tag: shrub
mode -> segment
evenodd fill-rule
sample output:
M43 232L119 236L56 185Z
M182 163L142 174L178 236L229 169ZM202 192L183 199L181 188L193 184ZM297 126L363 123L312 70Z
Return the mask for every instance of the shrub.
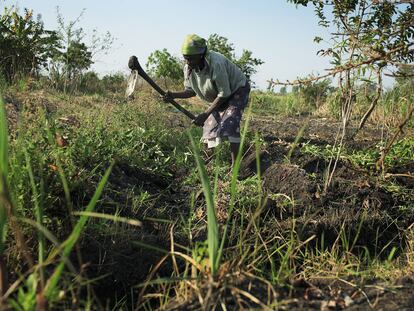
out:
M59 45L58 39L56 33L45 29L39 15L35 21L33 15L33 11L28 9L24 9L24 14L20 15L17 9L13 7L9 8L6 7L3 14L0 17L0 71L4 78L8 82L13 82L17 79L30 74L38 74L39 70L46 66L47 61L53 52Z

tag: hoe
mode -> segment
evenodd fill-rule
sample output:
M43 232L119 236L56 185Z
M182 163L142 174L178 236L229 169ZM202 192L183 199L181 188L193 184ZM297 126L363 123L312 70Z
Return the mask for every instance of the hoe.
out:
M167 93L157 85L145 72L140 65L136 56L131 56L128 63L128 66L132 71L128 79L128 86L126 92L127 97L131 96L135 88L136 82L139 74L142 78L146 81L161 95L163 96ZM191 119L194 120L195 116L175 101L170 99L169 103L173 105L177 109Z

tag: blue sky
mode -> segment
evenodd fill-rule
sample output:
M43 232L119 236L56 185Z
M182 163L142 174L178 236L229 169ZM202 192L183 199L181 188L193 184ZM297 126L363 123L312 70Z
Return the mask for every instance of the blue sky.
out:
M157 49L167 48L170 53L180 57L180 46L186 34L195 33L206 38L211 34L216 33L229 39L236 49L236 54L240 55L243 48L253 51L253 56L262 59L265 63L258 68L258 72L253 78L258 88L266 88L268 79L291 80L312 73L323 73L325 68L329 68L329 60L315 55L317 51L323 47L313 42L314 36L322 36L328 38L326 30L318 26L312 7L296 7L285 0L263 0L254 2L245 0L212 0L206 1L192 0L151 0L145 1L135 0L99 1L95 0L85 1L73 0L69 1L45 0L7 0L1 2L0 6L17 5L21 10L26 7L34 10L34 14L41 14L47 29L57 29L56 12L57 5L67 22L76 19L84 8L85 12L78 25L83 28L88 35L94 29L103 34L108 31L117 39L107 55L100 55L92 68L101 74L119 72L128 73L127 62L130 55L136 55L141 64L145 64L150 53Z

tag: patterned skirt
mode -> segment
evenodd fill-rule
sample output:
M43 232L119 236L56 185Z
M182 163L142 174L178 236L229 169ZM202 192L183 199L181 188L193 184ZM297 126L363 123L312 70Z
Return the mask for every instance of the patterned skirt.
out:
M228 98L227 102L222 105L219 109L210 114L210 115L206 120L203 127L203 132L202 141L209 144L209 147L215 147L220 142L221 138L225 138L232 142L236 143L240 142L240 123L243 111L247 105L250 91L250 84L247 82L245 86L240 88Z

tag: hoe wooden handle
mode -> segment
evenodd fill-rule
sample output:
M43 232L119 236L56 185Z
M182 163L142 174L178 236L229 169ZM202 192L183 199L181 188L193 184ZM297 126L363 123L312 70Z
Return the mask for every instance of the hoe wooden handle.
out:
M129 60L128 65L131 70L137 70L138 74L157 91L160 95L164 96L167 93L157 85L146 73L142 68L140 65L136 56L131 56ZM172 99L168 102L171 104L177 109L183 113L188 117L193 120L195 119L195 116L190 112L175 101L175 100Z

